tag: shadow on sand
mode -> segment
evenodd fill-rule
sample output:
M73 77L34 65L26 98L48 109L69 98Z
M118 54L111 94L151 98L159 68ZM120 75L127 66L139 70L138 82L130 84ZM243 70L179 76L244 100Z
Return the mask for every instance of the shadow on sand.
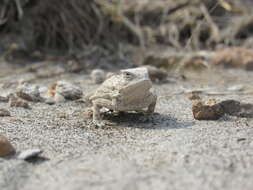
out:
M125 112L121 112L119 113L106 113L104 116L104 120L106 120L106 122L113 123L113 125L116 125L122 127L134 128L149 129L155 130L160 129L176 129L192 127L194 124L194 122L181 122L177 121L177 119L172 117L168 115L156 113L150 115L142 113Z

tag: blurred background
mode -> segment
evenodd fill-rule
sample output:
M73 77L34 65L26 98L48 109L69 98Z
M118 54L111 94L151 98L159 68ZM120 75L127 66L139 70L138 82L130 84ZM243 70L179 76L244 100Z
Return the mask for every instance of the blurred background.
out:
M209 62L231 66L251 68L252 53L249 49L253 47L253 16L252 12L253 0L176 0L84 0L45 0L41 1L31 0L0 0L0 52L1 60L10 63L24 64L46 60L52 60L64 63L74 62L75 67L105 67L120 67L131 64L149 64L159 67L169 68L180 65L184 66L205 68ZM227 61L228 53L231 58ZM217 55L217 48L220 55ZM227 47L237 47L231 49Z

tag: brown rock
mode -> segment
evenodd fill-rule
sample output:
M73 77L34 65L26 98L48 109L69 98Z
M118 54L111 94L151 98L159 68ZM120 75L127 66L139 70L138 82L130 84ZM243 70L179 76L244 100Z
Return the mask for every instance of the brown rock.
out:
M192 109L193 115L195 119L200 120L216 120L223 116L224 114L224 113L223 109L221 105L217 103L216 102L216 101L212 99L205 102L200 101L202 100L197 100L193 102Z
M217 118L217 119L223 115L223 114L227 114L233 116L251 118L253 118L253 104L246 103L242 103L238 101L234 100L227 100L216 103L215 100L210 100L204 103L199 100L194 102L192 108L193 114L195 119L199 119L200 120L204 118L204 119L211 118Z
M0 157L2 157L10 155L15 153L15 149L11 144L6 137L2 136L0 136Z
M5 109L0 109L0 117L10 116L11 115L9 111Z
M233 116L237 115L238 111L239 112L241 108L240 102L239 101L231 100L226 100L224 101L223 101L219 103L222 107L225 113L231 115L235 115Z

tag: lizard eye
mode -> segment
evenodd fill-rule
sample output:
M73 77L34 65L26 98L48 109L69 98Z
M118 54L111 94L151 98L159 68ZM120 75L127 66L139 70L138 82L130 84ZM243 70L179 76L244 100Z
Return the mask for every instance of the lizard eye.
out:
M126 77L127 76L131 76L131 73L127 72L125 72Z
M132 79L133 78L133 74L129 72L123 72L123 76L127 79Z

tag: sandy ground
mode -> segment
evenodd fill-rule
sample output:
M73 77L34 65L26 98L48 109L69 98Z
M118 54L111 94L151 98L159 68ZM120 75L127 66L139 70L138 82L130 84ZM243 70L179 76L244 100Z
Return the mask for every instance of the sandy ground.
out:
M234 85L243 84L246 89L252 89L252 80L253 74L245 71L224 70L220 72L215 72L209 75L197 75L199 79L193 78L185 81L181 80L154 85L157 93L160 98L157 104L156 113L149 117L138 114L129 114L110 116L111 126L105 129L96 129L89 127L89 121L83 117L83 111L87 108L86 104L75 101L53 105L49 105L42 103L30 103L32 109L14 108L9 108L7 103L0 103L0 108L7 108L13 116L0 118L0 134L8 137L18 151L33 148L40 148L44 150L43 157L45 157L31 163L15 159L0 159L0 190L46 190L116 189L125 189L129 190L142 189L204 190L219 189L226 190L253 189L253 119L225 116L217 121L198 121L193 119L191 108L191 102L182 94L170 97L169 95L179 92L183 89L191 89L208 87L215 91L221 92ZM82 74L71 74L67 73L50 79L38 79L32 82L47 86L60 79L64 79L77 83L82 87L85 94L95 88L88 75ZM33 73L26 73L15 75L15 69L9 76L0 78L2 95L15 87L15 83L20 79L27 79L33 76ZM242 95L237 92L230 91L225 95L209 96L221 100L232 99L253 103L253 95ZM1 74L14 69L1 66ZM58 114L65 114L67 118L60 118Z

